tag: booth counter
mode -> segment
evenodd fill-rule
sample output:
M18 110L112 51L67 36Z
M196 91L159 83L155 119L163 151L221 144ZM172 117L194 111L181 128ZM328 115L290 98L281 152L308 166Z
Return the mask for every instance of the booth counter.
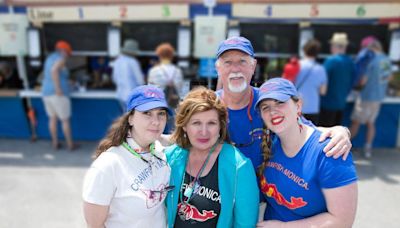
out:
M18 94L18 90L0 90L0 137L21 138L29 138L31 134L30 131L28 119L26 113L26 111L23 100Z
M376 135L373 143L373 147L378 147L391 148L400 147L400 97L386 97L383 102L378 116L375 123L376 129ZM354 147L363 147L365 143L366 131L366 126L362 125L359 130L358 134L356 136L352 141ZM354 103L352 98L350 98L345 111L344 116L343 125L350 127L351 123L351 119L350 119L352 111L353 111Z
M76 140L98 140L104 137L107 130L115 118L119 117L123 113L114 91L86 91L84 92L75 92L71 94L72 111L71 124L73 138ZM50 135L48 129L48 120L42 100L41 92L36 91L26 90L19 93L20 98L26 98L30 100L33 108L35 111L37 123L36 127L36 131L38 138L44 138L49 139ZM62 135L61 126L60 124L58 130L60 135Z
M98 140L104 137L113 120L123 114L114 91L87 91L85 92L76 92L71 94L72 110L71 126L74 139L79 140ZM48 120L41 97L40 92L31 90L4 94L0 93L0 137L21 138L29 138L31 134L29 126L29 122L25 112L23 99L30 100L35 113L37 123L35 128L38 138L50 138L48 127ZM400 97L386 97L383 102L380 113L376 121L376 136L374 142L374 147L380 147L391 148L400 147ZM358 134L353 141L353 147L362 147L364 143L366 128L362 126ZM353 102L350 97L345 111L343 125L350 126L350 116L353 109ZM61 136L61 125L58 129Z

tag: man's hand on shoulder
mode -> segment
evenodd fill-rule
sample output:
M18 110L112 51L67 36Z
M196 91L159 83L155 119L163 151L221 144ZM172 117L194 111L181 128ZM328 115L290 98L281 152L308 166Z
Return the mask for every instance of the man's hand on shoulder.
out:
M324 151L325 152L327 157L331 157L332 156L336 159L342 156L342 160L346 160L352 146L350 138L351 138L350 132L348 128L347 127L339 126L335 126L330 128L318 127L318 128L322 133L319 140L320 142L324 141L327 137L331 138L331 141L325 146Z

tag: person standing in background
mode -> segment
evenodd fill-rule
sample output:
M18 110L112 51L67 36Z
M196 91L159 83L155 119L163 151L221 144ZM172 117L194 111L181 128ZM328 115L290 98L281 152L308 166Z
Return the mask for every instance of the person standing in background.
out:
M298 74L300 71L300 64L299 60L297 56L292 56L289 61L289 62L285 64L283 72L282 77L294 83Z
M181 89L183 82L183 78L181 69L173 64L172 61L174 57L175 50L171 44L167 43L163 43L158 45L155 51L159 59L159 64L153 67L149 70L148 79L148 84L154 85L164 90L166 97L167 102L169 106L172 110L175 110L181 97L184 97L181 93ZM174 124L174 118L170 118L167 125L167 132L172 132Z
M23 87L23 82L18 76L18 74L15 68L10 63L1 61L3 62L0 62L0 89L22 89Z
M327 93L321 98L321 103L320 126L329 127L336 125L340 125L342 122L343 113L346 105L346 99L352 88L355 76L355 66L353 61L349 55L346 55L346 49L349 42L346 33L335 33L330 41L331 45L331 51L332 55L325 60L324 65L328 78L328 86Z
M385 98L388 83L392 76L390 59L383 53L383 49L381 43L377 40L373 40L368 44L367 48L374 52L373 57L367 66L364 74L360 81L360 84L363 88L360 93L361 101L359 105L355 105L351 118L352 122L350 129L353 138L357 135L360 124L366 124L367 128L366 141L364 147L364 156L369 159L372 155L372 145L375 135L375 121L379 113L382 100Z
M356 90L361 90L360 80L365 76L365 73L368 66L371 61L374 57L375 53L369 48L368 47L372 42L376 40L376 38L372 36L368 36L364 38L363 38L360 45L361 47L360 51L357 54L357 56L355 60L356 72L356 77L355 77L353 85Z
M93 78L92 79L92 85L90 85L94 88L101 88L105 85L109 83L109 77L110 79L109 73L111 72L111 68L109 66L109 59L108 57L100 56L97 56L89 58L90 66L90 67L92 71Z
M315 60L320 50L321 45L319 41L314 39L310 39L303 47L304 57L300 62L300 71L294 83L299 93L299 95L303 102L303 106L302 111L305 118L312 121L315 125L319 124L320 100L320 95L326 94L327 88L327 77L326 72L324 67Z
M127 39L121 49L121 53L114 62L112 75L112 79L116 87L117 96L120 102L122 111L125 112L125 105L130 94L133 89L138 86L145 84L144 74L138 61L135 56L139 51L139 46L137 41L132 39Z
M71 110L71 106L69 84L68 85L69 72L66 66L66 62L72 51L71 45L67 42L62 40L58 40L55 46L55 51L46 58L44 66L44 76L42 84L42 92L43 100L46 112L49 119L49 129L52 141L52 145L54 149L59 149L61 145L58 140L57 131L57 124L58 120L61 120L63 133L66 140L67 146L70 151L76 149L76 146L73 142L70 124Z

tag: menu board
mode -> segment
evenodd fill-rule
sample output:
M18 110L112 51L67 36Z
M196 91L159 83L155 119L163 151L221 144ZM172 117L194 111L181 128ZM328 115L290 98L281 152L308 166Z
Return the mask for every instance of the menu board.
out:
M280 24L258 23L240 23L240 34L245 37L249 39L252 43L256 53L284 53L295 54L298 52L299 34L298 24Z
M141 51L154 51L157 46L161 43L165 42L169 42L172 46L177 47L177 42L179 23L177 22L134 22L130 23L123 23L121 29L122 45L124 40L129 39L134 39L139 42L139 47Z
M107 52L108 50L107 35L109 23L46 23L43 27L42 40L44 40L45 49L49 52L53 51L55 43L59 40L64 40L70 43L74 52Z

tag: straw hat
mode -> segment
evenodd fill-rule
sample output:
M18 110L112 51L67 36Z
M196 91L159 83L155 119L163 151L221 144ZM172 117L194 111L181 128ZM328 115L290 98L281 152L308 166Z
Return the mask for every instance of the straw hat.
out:
M344 45L345 46L349 44L348 38L346 33L334 33L331 40L330 41L331 45L332 44Z
M138 51L139 53L139 45L137 41L132 39L128 39L124 41L124 44L122 48L121 49L122 52L127 54L131 54L132 55L137 54Z

